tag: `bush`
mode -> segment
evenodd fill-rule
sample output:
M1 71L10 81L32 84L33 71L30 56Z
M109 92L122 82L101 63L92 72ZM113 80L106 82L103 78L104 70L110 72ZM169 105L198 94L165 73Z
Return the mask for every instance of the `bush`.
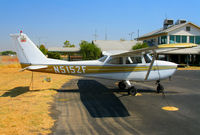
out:
M61 59L61 57L59 53L55 52L47 52L48 58L59 59Z
M133 46L132 49L133 50L141 49L144 48L148 47L147 43L135 43L137 44Z
M0 53L2 54L0 55L16 55L16 52L10 51L4 51Z

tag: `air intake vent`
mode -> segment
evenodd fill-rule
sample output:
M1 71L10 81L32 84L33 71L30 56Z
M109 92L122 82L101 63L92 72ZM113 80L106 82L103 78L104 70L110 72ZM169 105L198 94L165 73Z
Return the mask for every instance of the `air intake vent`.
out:
M177 20L175 24L177 25L181 24L186 23L186 20Z
M172 20L166 19L164 20L163 29L167 29L169 25L173 25L174 21Z

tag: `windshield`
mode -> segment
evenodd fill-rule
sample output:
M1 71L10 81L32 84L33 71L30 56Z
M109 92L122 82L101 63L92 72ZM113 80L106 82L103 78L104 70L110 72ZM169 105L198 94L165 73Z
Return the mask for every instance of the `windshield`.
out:
M104 56L99 59L98 60L102 62L104 62L108 56L106 55Z

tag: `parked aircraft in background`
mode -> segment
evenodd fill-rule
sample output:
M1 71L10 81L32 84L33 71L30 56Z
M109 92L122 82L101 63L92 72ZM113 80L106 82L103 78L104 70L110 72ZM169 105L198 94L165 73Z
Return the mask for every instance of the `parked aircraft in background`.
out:
M130 81L142 82L147 81L157 81L157 91L158 93L164 89L160 83L160 79L161 80L171 77L175 72L177 68L177 64L171 62L156 60L156 51L161 48L169 48L178 49L182 48L193 47L197 44L191 44L167 45L163 45L146 48L133 51L118 51L106 52L103 57L97 60L79 61L67 61L51 59L46 57L28 37L25 33L20 32L19 34L10 34L15 43L19 60L21 65L23 69L21 70L26 70L38 72L42 72L59 74L70 75L77 75L89 77L101 78L117 80L120 81L118 85L120 89L127 89L130 94L134 95L138 92L135 87L131 85ZM146 52L153 51L153 58Z

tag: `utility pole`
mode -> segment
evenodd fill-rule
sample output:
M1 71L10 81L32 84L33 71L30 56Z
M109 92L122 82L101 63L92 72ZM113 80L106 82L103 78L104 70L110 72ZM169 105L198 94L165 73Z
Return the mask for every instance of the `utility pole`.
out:
M41 43L41 39L45 39L48 37L37 37L38 39L38 45L40 46L42 42ZM43 41L44 41L45 40L43 40Z
M41 37L38 37L38 40L39 44L38 44L40 47L40 41Z
M107 40L107 29L105 27L105 40Z
M97 37L98 37L96 28L95 30L95 34L93 35L96 42Z
M129 32L130 40L132 40L132 35L133 37L134 32L131 32L130 34Z

